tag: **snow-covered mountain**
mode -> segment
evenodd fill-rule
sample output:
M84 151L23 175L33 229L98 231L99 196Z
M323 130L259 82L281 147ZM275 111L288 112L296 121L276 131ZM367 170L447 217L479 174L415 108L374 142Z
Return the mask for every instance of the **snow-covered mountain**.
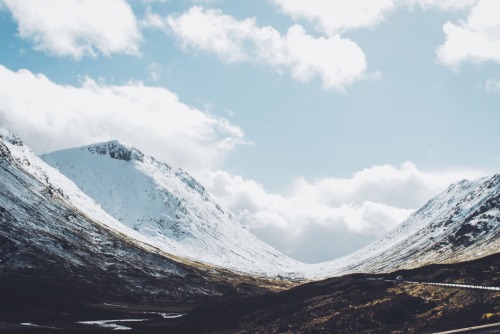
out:
M147 239L149 243L162 250L180 257L242 272L268 276L284 275L288 277L295 276L292 272L301 271L302 264L284 255L258 239L243 227L227 212L218 205L198 182L181 169L175 168L144 154L135 148L117 141L111 141L83 147L59 151L42 156L44 160L76 183L78 187L96 201L109 214Z
M431 200L401 224L375 242L352 254L336 260L312 266L309 271L318 277L330 276L333 272L337 275L356 272L386 272L398 269L406 269L419 267L423 265L435 263L452 263L475 259L499 252L500 248L500 173L496 175L472 181L464 180L452 185L446 190Z
M41 157L47 162L74 181L83 191L97 201L105 211L146 238L148 243L177 256L241 272L271 276L314 279L357 272L384 272L404 268L412 268L431 263L443 263L469 260L497 252L500 248L500 180L500 175L473 181L463 181L451 186L386 235L364 248L348 256L320 264L308 265L292 260L259 240L246 230L216 203L199 183L182 170L170 166L142 153L137 149L116 141L103 143L51 153Z
M251 275L274 277L316 279L358 272L383 272L435 263L449 263L473 259L498 252L500 248L500 174L474 181L463 181L451 186L386 235L368 246L346 257L315 265L306 265L289 258L257 239L216 203L199 183L182 170L168 166L130 146L114 141L60 151L43 156L44 160L56 168L50 167L33 153L12 132L0 127L0 218L0 273L20 271L44 271L43 267L57 269L62 262L75 276L91 271L91 276L109 279L110 274L132 291L139 291L139 287L159 293L156 280L160 277L179 282L191 277L180 290L167 289L171 294L216 293L224 284L212 285L223 276L234 275L224 269Z
M71 293L84 294L88 291L93 295L119 296L139 300L183 300L210 295L218 295L239 289L235 287L246 279L226 271L199 265L174 257L149 244L146 237L117 221L77 187L74 183L41 160L10 131L0 126L0 278L2 291L15 289L4 282L10 282L19 287L20 282L26 282L19 290L35 285L41 287L58 286L52 290L71 289Z

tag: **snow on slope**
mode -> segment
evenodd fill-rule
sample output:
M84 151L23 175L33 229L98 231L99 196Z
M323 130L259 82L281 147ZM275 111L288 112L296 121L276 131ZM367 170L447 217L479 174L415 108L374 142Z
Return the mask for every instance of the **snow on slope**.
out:
M500 173L496 175L472 181L464 180L452 185L446 190L430 201L401 224L375 242L352 254L336 260L311 266L310 271L314 277L324 277L334 273L338 275L357 272L385 272L401 269L415 268L424 265L434 263L452 263L470 260L496 253L500 250Z
M104 210L123 223L147 238L147 242L177 256L242 272L271 276L315 279L357 272L382 272L434 263L454 262L468 260L498 252L500 245L499 205L500 175L473 181L462 181L451 186L386 235L365 248L343 258L315 265L302 264L287 257L262 242L242 227L226 212L215 203L200 184L180 169L173 168L146 155L134 148L115 141L78 148L60 151L43 156L44 160L57 168L100 204Z
M231 269L236 271L268 276L284 275L288 277L296 276L295 272L304 270L302 264L284 255L258 239L238 223L230 214L219 207L201 185L185 172L145 155L135 148L115 141L55 152L42 156L44 160L76 183L78 187L95 200L109 214L147 238L148 242L169 253L188 259Z
M108 214L78 188L73 182L45 163L23 144L21 140L8 130L0 126L0 279L28 280L32 285L44 279L45 284L63 286L83 295L87 293L78 290L83 287L88 288L89 298L98 295L145 300L152 298L159 300L187 300L208 295L218 295L241 289L232 287L242 281L240 277L214 268L197 266L174 258L147 243L148 239L132 229L122 224Z
M0 138L8 152L5 156L7 158L12 158L17 162L24 172L34 177L46 186L48 190L43 190L57 193L69 203L88 216L92 219L108 227L113 230L124 234L132 239L147 245L147 239L132 229L128 228L107 213L92 199L85 194L70 180L62 174L42 161L39 157L23 144L22 140L9 130L0 125ZM18 190L22 193L22 188ZM8 184L3 185L8 187Z
M168 253L174 259L186 258L242 272L268 276L319 278L357 272L381 272L433 263L456 262L472 259L498 252L500 248L500 175L473 181L463 181L453 185L428 203L399 226L372 244L359 251L340 259L316 265L306 265L290 259L259 240L243 228L213 201L200 184L183 171L169 166L143 154L138 150L115 141L52 153L43 157L76 182L92 199L85 194L71 181L43 162L9 131L0 127L0 154L3 164L13 170L2 169L1 207L3 216L8 214L29 225L31 217L51 219L53 213L39 210L54 207L50 200L56 200L67 210L76 210L77 214L69 215L76 226L70 226L68 220L66 228L83 230L82 216L105 228L111 233L120 236L142 249L154 253ZM54 248L48 250L69 261L84 262L80 257L69 258L69 252ZM57 238L65 238L66 232L59 231L60 225L42 227L42 233L61 234ZM39 208L37 213L23 213L23 206L17 208L14 198L26 207ZM82 239L90 239L93 246L104 237L84 235ZM115 256L123 256L118 249L107 250ZM43 248L42 239L33 241ZM39 232L40 226L27 226ZM103 266L111 266L111 261Z

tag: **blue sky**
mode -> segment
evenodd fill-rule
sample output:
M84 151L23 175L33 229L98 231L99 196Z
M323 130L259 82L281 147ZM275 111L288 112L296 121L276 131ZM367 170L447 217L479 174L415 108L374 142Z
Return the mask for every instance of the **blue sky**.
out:
M216 198L257 235L289 255L308 262L324 261L347 253L378 237L452 182L498 172L500 168L499 136L500 112L500 19L493 14L500 11L500 4L493 0L447 0L301 1L295 0L211 1L145 1L133 0L87 1L84 6L76 0L56 1L1 0L0 23L0 121L19 133L34 150L39 153L116 138L129 143L172 164L184 168L201 180Z

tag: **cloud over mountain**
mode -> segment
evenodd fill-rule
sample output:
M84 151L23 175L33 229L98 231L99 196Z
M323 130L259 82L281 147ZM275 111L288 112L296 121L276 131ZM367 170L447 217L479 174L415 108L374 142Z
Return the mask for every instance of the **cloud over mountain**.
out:
M131 142L162 159L175 165L194 171L217 165L234 146L245 142L243 130L228 121L192 107L181 102L177 95L165 88L146 86L144 84L131 82L121 86L102 83L87 78L80 86L60 85L39 74L35 74L27 70L12 71L0 65L0 120L21 135L34 150L41 153L113 139Z

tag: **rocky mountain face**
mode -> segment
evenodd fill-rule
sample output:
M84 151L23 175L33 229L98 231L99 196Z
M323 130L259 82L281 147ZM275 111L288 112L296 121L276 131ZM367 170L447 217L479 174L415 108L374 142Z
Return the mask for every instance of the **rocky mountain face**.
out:
M140 234L118 222L101 208L72 182L42 161L11 132L0 126L0 294L4 303L8 294L18 299L29 294L47 294L48 300L55 297L90 299L108 298L141 301L183 301L203 299L207 296L221 296L229 293L248 292L259 292L258 285L240 284L247 282L248 278L205 265L196 264L170 255L148 243Z
M144 154L137 149L116 141L112 141L84 147L60 151L41 156L44 160L76 183L78 187L96 201L109 214L147 239L149 243L168 253L184 258L259 276L277 276L296 277L303 265L284 255L258 239L238 223L229 212L224 211L211 197L202 185L181 169L175 168Z

